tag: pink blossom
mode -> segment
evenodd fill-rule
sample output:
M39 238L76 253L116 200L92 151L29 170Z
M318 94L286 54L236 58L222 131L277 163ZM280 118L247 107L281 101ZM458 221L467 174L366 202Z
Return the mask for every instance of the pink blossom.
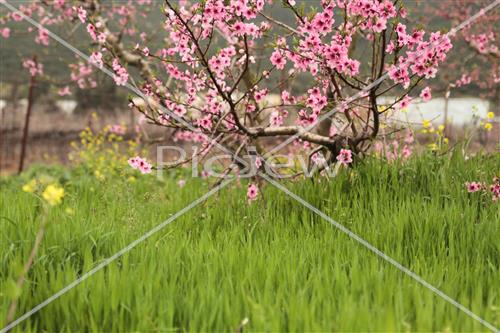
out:
M87 31L91 37L92 39L92 40L96 41L97 39L96 28L93 24L89 23L87 26Z
M125 126L119 125L118 124L110 126L109 131L111 133L118 135L124 135L126 131L126 130Z
M493 184L490 186L490 190L492 194L492 199L494 202L499 201L500 197L500 178L495 177L493 180Z
M429 87L425 87L421 92L420 96L424 102L427 102L432 99L431 90Z
M270 59L272 64L276 66L277 69L283 70L286 64L286 61L280 51L276 50L272 53L272 54Z
M185 186L186 182L184 179L180 179L177 183L177 184L179 188L183 188Z
M87 18L87 11L81 6L76 9L78 18L82 22L80 23L85 23L85 22Z
M390 43L389 42L386 48L386 52L390 54L392 54L393 53L395 48L394 43L392 40Z
M315 153L311 156L311 160L314 164L319 165L324 165L326 163L326 159L325 158L321 152L317 152L319 153Z
M256 157L254 163L255 166L258 170L262 165L262 159L260 157Z
M104 67L103 66L102 53L97 51L95 52L93 52L90 57L90 62L94 64L100 68Z
M69 95L71 94L70 87L68 86L66 86L58 90L58 95L60 96L64 96Z
M6 27L2 29L0 29L0 33L2 37L7 39L8 38L10 37L10 28Z
M106 40L107 36L104 32L102 32L98 34L97 39L99 43L104 44Z
M412 144L414 141L414 135L412 131L408 131L404 139L404 142L407 144Z
M403 148L401 153L403 158L407 159L408 158L411 156L412 152L411 148L408 146L406 144Z
M270 120L270 125L273 126L281 126L283 123L283 116L280 115L279 111L274 111L271 113Z
M49 38L48 31L45 29L43 28L38 30L38 35L35 39L35 42L42 45L47 46L49 45Z
M128 164L134 169L138 170L143 174L147 174L152 172L152 164L148 163L146 159L138 156L131 158L128 160Z
M344 165L348 165L348 164L352 163L352 151L348 149L341 149L339 155L336 157L337 161Z
M495 183L497 184L493 184L490 186L490 190L491 192L493 197L492 198L495 202L499 200L500 198L500 182Z
M126 69L120 65L119 61L118 59L114 59L112 65L112 67L115 73L114 77L115 83L119 86L121 86L126 85L129 75Z
M34 61L35 60L29 59L27 59L23 61L23 67L29 70L31 76L42 75L43 75L43 65Z
M259 102L263 100L268 93L268 90L266 89L261 89L263 90L255 91L254 96L256 101Z
M197 125L202 128L208 131L210 131L212 128L212 120L210 115L208 115L198 120L197 121Z
M466 182L467 191L470 193L472 193L480 191L482 188L482 184L478 182L468 182L467 184Z
M247 198L249 202L251 202L257 199L258 193L259 192L258 187L254 184L249 184L247 190Z
M460 79L459 79L455 82L453 86L458 87L459 87L470 84L472 80L471 76L466 74L463 74Z
M23 16L21 12L14 12L12 15L13 20L17 22L21 21L23 20Z
M401 110L408 108L412 100L412 98L407 95L401 100L397 107L400 111Z

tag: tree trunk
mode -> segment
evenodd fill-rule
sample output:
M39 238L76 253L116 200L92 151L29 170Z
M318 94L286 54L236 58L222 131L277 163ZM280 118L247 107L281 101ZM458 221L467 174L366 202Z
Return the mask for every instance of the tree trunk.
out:
M26 113L21 146L20 163L19 161L18 175L22 172L24 165L26 150L28 134L29 129L29 125L34 97L34 89L36 82L35 77L33 74L30 78L30 81L28 97L28 103ZM33 59L36 64L36 56L34 56Z

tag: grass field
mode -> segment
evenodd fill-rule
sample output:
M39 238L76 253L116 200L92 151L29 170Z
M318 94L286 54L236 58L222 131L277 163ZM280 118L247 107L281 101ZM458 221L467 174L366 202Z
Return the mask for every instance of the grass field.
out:
M484 327L351 239L283 193L269 186L263 188L263 197L249 205L246 201L246 187L233 184L188 213L18 326L14 331L115 332L144 331L236 331L244 319L249 318L242 331L488 331ZM468 194L463 184L469 180L490 181L500 170L500 154L472 158L466 161L457 153L439 158L425 155L400 165L367 160L350 172L344 171L335 179L314 184L310 180L284 184L290 189L494 325L500 327L500 206L476 193ZM8 280L16 277L16 268L28 258L40 220L40 202L32 195L21 191L21 186L35 175L48 174L59 179L67 193L63 204L50 210L48 230L22 292L16 317L27 311L207 191L208 185L201 179L188 180L184 188L178 188L174 176L159 184L154 177L143 177L132 183L120 178L100 182L76 169L35 168L20 176L1 180L0 222L1 284L9 287ZM10 300L5 286L0 297L0 324L4 320Z

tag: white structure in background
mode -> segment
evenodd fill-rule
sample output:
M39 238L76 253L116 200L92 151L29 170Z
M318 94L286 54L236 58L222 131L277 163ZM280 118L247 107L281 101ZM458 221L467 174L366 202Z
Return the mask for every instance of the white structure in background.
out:
M72 115L77 105L77 101L73 100L59 100L55 102L55 104L59 111L60 111L68 115Z
M3 111L6 105L7 104L5 100L1 99L0 100L0 112Z
M490 105L489 101L478 98L450 98L448 101L448 122L451 126L458 127L465 127L473 125L479 119L485 119L489 111ZM427 102L419 102L415 99L406 111L396 111L389 119L395 122L408 122L415 125L422 124L423 120L428 120L435 124L444 124L446 103L445 98L434 98ZM381 97L377 99L378 105L391 105L394 101L396 97Z
M20 109L24 111L24 109L25 111L28 105L28 99L26 98L21 98L23 99L19 99L17 104Z

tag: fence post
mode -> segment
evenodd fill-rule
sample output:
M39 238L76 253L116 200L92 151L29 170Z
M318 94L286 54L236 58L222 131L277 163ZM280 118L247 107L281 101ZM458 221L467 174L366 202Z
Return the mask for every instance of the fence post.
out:
M27 142L29 126L34 96L34 88L36 83L35 79L36 75L31 75L28 96L28 101L23 132L21 147L20 161L19 163L18 174L20 174L23 170L26 151ZM33 56L33 60L37 65L37 60L36 56L37 55Z

